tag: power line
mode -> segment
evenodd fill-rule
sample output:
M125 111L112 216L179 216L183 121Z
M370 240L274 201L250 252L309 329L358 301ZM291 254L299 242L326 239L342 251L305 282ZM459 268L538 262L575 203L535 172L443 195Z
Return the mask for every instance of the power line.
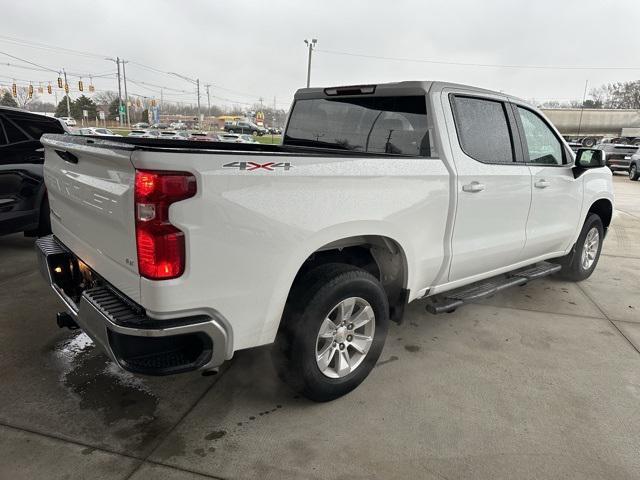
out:
M530 69L567 70L640 70L640 67L622 66L589 66L567 65L530 65L508 64L477 63L467 62L457 62L438 60L383 56L331 50L315 49L316 52L328 54L382 60L418 63L434 64L456 66L484 67L493 68Z
M0 41L12 44L45 50L53 51L86 57L98 58L103 59L106 55L80 51L63 47L58 47L46 44L0 35Z

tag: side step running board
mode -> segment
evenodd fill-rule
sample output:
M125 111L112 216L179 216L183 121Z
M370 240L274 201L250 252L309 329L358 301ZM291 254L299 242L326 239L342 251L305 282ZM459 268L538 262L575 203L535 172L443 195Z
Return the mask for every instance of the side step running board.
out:
M532 280L550 275L562 269L561 265L543 262L536 265L495 277L447 292L440 295L435 295L427 305L426 308L428 312L435 314L452 312L459 307L467 303L494 295L498 292L514 286L522 286Z

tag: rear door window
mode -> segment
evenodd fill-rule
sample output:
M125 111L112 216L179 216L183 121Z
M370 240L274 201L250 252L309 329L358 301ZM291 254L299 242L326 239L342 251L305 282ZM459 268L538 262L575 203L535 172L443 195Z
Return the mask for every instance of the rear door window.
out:
M503 102L489 99L454 95L452 99L452 103L456 128L461 147L467 155L483 163L512 163L514 159L514 147L511 129L509 125L506 107Z
M10 119L5 118L3 122L4 127L7 138L9 144L17 143L30 140Z
M19 127L31 137L36 140L39 140L44 133L64 133L63 128L57 120L51 120L44 117L42 118L27 118L23 116L9 116L10 120L14 122Z
M297 100L293 108L283 143L289 145L336 149L361 152L418 156L432 156L427 119L426 100L424 96L405 96L403 97L352 97L309 99Z

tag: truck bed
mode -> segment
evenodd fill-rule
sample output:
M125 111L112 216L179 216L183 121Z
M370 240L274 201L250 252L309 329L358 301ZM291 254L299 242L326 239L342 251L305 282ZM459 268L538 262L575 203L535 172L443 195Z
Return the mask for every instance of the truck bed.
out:
M376 153L345 149L308 147L287 145L261 144L248 144L225 142L215 142L191 140L161 139L156 139L133 137L102 137L78 135L45 134L42 139L50 139L78 145L105 146L118 148L113 144L120 144L122 149L131 150L158 151L177 151L192 152L203 151L209 154L219 153L224 154L236 153L240 154L275 155L324 156L338 157L351 156L382 157L400 157L405 158L409 156L386 153Z

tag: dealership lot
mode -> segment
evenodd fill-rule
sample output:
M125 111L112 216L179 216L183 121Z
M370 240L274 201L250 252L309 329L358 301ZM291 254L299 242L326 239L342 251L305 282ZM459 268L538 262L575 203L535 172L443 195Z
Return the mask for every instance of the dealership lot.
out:
M84 334L57 329L54 315L61 307L38 273L32 239L16 235L0 238L0 472L0 478L165 478L169 479L222 478L447 478L639 478L640 468L640 184L617 174L614 179L617 210L595 275L580 285L547 278L446 315L430 316L421 302L412 303L402 326L393 325L377 368L361 387L345 397L326 404L314 404L294 394L275 378L267 348L241 352L213 378L194 373L171 377L143 378L120 372L98 352Z

